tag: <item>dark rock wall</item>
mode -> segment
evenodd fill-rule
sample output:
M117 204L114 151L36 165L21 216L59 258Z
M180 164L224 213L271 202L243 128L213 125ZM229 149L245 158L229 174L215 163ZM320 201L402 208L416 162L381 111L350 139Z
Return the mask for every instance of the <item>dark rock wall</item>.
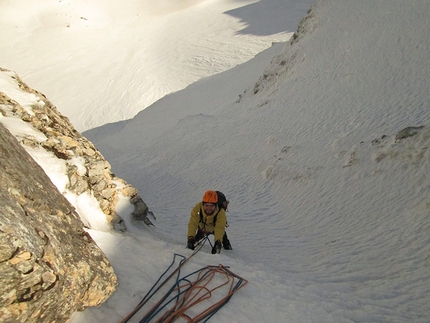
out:
M112 267L107 259L84 229L83 225L74 209L52 183L44 172L3 125L0 122L0 287L1 291L0 302L0 322L66 322L74 311L90 306L97 306L109 297L117 285L117 280Z

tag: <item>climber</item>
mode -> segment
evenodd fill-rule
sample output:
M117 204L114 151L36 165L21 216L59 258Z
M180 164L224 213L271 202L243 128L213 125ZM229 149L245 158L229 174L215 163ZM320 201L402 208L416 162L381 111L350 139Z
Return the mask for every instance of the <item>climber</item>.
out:
M227 224L226 211L229 203L226 199L224 194L218 191L209 190L205 192L201 202L199 202L193 207L188 225L187 248L194 250L196 241L197 242L207 235L213 234L215 243L212 249L212 254L218 254L221 250L221 245L226 250L232 250L232 247L225 231Z

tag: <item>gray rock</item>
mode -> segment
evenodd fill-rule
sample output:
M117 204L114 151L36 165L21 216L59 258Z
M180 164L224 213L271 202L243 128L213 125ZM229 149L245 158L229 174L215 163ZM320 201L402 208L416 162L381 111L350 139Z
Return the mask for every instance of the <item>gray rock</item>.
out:
M117 278L108 260L92 239L83 229L83 225L74 209L52 183L44 172L2 124L0 125L0 196L1 209L0 216L0 286L2 293L0 297L0 322L67 322L74 311L101 304L113 293L117 285Z
M395 137L395 140L399 140L407 138L418 134L424 127L425 126L420 126L414 127L410 126L412 127L407 127L398 132Z
M1 114L6 117L19 117L24 121L32 124L34 128L41 132L47 137L47 141L39 142L35 137L29 136L20 139L20 144L32 147L41 147L53 153L58 158L68 161L74 158L82 158L85 169L85 173L81 171L73 163L67 162L69 182L67 189L79 195L85 192L91 192L99 202L102 210L106 215L107 220L111 222L114 228L118 228L117 224L122 221L116 211L116 205L121 195L132 198L138 194L137 190L122 179L115 176L111 170L111 166L93 144L77 131L65 116L61 115L53 104L42 94L26 85L16 74L0 68L0 72L7 72L15 80L22 91L34 94L40 102L31 107L33 114L29 113L15 101L8 97L6 93L0 92ZM142 211L142 200L137 204L131 202L135 207L134 213L139 215L136 219L142 220L148 224L152 224L150 220L146 218L146 213ZM121 184L119 189L114 181ZM124 223L119 229L124 231Z

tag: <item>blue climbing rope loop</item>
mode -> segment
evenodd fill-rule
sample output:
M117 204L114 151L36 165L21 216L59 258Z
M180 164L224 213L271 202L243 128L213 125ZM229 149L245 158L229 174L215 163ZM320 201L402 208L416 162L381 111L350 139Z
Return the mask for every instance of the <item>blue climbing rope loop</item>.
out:
M228 267L221 265L215 266L209 265L193 272L181 278L181 269L187 261L193 257L204 245L206 241L210 241L207 235L197 242L194 252L188 258L175 252L172 262L169 266L161 275L152 287L139 303L120 323L126 323L133 317L151 300L154 302L155 295L161 293L161 289L174 277L174 281L164 294L160 296L158 300L144 315L139 321L139 323L147 323L151 322L164 323L170 323L182 318L191 323L206 322L224 306L231 299L232 295L248 283L248 281L232 272ZM193 307L211 298L215 291L223 292L226 294L222 297L218 296L218 300L212 302L212 304L198 314L191 317ZM175 263L178 263L174 270Z

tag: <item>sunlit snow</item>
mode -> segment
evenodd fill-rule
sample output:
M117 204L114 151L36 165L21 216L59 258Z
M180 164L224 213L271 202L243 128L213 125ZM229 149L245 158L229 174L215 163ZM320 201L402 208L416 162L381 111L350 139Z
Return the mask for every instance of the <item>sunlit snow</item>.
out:
M118 209L129 227L127 234L105 230L101 216L88 220L91 235L112 263L119 278L118 290L102 305L73 315L71 322L120 322L140 301L171 262L175 253L189 257L193 251L185 249L186 233L190 210L208 188L223 191L230 200L227 231L234 250L211 256L208 244L183 267L184 274L205 266L222 264L249 281L210 321L217 322L348 322L427 323L430 316L430 171L430 33L430 8L426 1L379 0L320 0L300 27L301 33L296 44L269 42L286 41L314 2L310 1L261 0L256 2L217 0L173 2L117 2L53 1L43 0L19 18L25 8L9 0L0 3L1 26L16 38L1 36L2 67L14 70L31 86L44 93L98 147L112 166L115 174L135 186L157 218L154 228L130 220L130 205L122 200ZM15 90L7 81L0 81L6 92ZM411 136L399 136L400 131L411 126ZM138 323L144 311L131 320Z

